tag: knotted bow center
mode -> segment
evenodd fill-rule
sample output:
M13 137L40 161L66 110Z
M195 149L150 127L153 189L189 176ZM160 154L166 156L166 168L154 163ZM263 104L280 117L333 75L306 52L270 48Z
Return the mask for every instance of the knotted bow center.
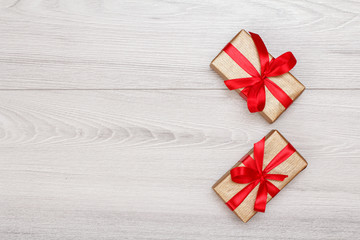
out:
M257 80L252 86L256 84L259 84L263 86L264 84L265 86L265 81L267 78L268 77L264 74L262 74L254 78L257 78Z
M266 81L264 80L268 77L264 74L261 74L260 77L261 80L264 81Z
M259 176L260 182L264 182L265 181L265 177L263 172L262 174L259 174Z

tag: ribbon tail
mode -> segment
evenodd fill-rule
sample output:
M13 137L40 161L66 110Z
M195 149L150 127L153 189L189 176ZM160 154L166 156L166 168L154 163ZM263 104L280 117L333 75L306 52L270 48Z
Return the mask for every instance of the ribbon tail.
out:
M256 186L258 182L259 181L256 181L249 184L239 192L235 195L225 204L233 211L241 204L250 193Z
M270 197L275 197L280 191L275 185L268 181L266 181L267 192L272 196Z
M243 184L250 183L255 180L256 180L258 174L257 171L245 166L246 167L236 167L232 169L231 170L230 172L232 181L238 183Z
M287 108L292 104L293 100L277 85L272 81L270 79L266 78L265 80L265 84L268 89L277 100L286 108Z
M254 210L258 212L265 212L267 200L267 184L266 186L265 182L261 182L258 190L257 195L255 202Z
M286 177L287 179L288 175L276 174L266 174L265 177L266 179L271 180L280 181L284 181Z

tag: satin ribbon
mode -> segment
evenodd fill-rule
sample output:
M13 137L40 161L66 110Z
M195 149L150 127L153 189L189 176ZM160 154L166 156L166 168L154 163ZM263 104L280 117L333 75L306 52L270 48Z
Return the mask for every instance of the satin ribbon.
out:
M273 198L280 190L268 180L282 181L289 175L275 174L269 174L269 172L287 159L296 151L290 143L276 155L262 171L264 154L265 138L254 144L254 159L248 155L245 156L242 162L245 166L233 168L230 172L232 181L237 183L244 184L248 183L248 185L230 199L226 204L229 208L233 211L240 205L255 187L260 183L255 202L254 210L260 212L265 212L267 197L268 192Z
M252 77L232 79L224 81L227 87L231 90L242 88L244 88L241 92L247 100L248 108L250 112L258 112L264 109L266 100L265 85L275 98L286 108L290 105L293 101L281 88L268 78L281 75L290 71L296 64L296 60L294 56L291 52L286 52L277 58L273 58L269 63L269 54L264 43L258 34L249 32L256 46L260 61L261 69L260 74L245 56L230 43L223 49L242 69Z

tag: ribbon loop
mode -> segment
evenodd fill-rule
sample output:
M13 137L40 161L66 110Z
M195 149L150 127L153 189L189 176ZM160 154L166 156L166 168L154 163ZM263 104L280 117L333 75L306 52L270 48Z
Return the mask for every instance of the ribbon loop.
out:
M230 43L222 50L245 71L252 77L225 80L225 85L231 90L243 88L242 93L247 99L248 103L248 108L250 112L256 112L263 111L266 102L265 87L266 86L275 98L286 108L292 103L292 99L277 85L267 78L278 76L288 72L296 65L296 60L294 56L291 52L286 52L277 58L273 58L269 63L269 54L265 45L260 36L257 34L250 32L252 38L256 47L259 57L261 69L260 74L246 57Z
M257 177L258 173L252 169L247 167L236 167L231 170L231 177L233 182L240 183L240 184L249 183L257 179Z
M267 70L266 75L268 77L278 76L288 72L296 65L297 61L293 54L290 52L286 52L280 56L271 60L269 67Z
M264 83L259 83L250 87L249 86L249 91L247 97L247 102L248 108L251 113L256 112L262 111L264 109L265 105L266 97L265 92L265 88L263 84Z
M240 88L251 86L255 85L255 84L260 82L260 79L257 77L251 77L249 78L243 78L228 80L224 81L225 85L229 88L227 89L234 90Z

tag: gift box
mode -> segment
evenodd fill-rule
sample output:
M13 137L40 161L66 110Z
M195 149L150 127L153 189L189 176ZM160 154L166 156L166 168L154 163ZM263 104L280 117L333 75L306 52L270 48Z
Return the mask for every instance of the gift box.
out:
M238 92L247 102L250 112L259 112L270 123L274 122L290 105L306 88L289 72L296 64L296 60L291 52L286 52L277 58L273 58L268 52L260 36L254 33L248 34L245 30L241 30L231 41L215 58L210 65L225 81L226 86L231 90Z
M269 134L260 141L254 144L254 148L247 153L240 161L236 163L230 171L229 171L214 184L213 189L226 204L243 222L247 222L258 212L265 212L266 204L298 174L307 167L307 162L283 136L277 130L272 130Z

